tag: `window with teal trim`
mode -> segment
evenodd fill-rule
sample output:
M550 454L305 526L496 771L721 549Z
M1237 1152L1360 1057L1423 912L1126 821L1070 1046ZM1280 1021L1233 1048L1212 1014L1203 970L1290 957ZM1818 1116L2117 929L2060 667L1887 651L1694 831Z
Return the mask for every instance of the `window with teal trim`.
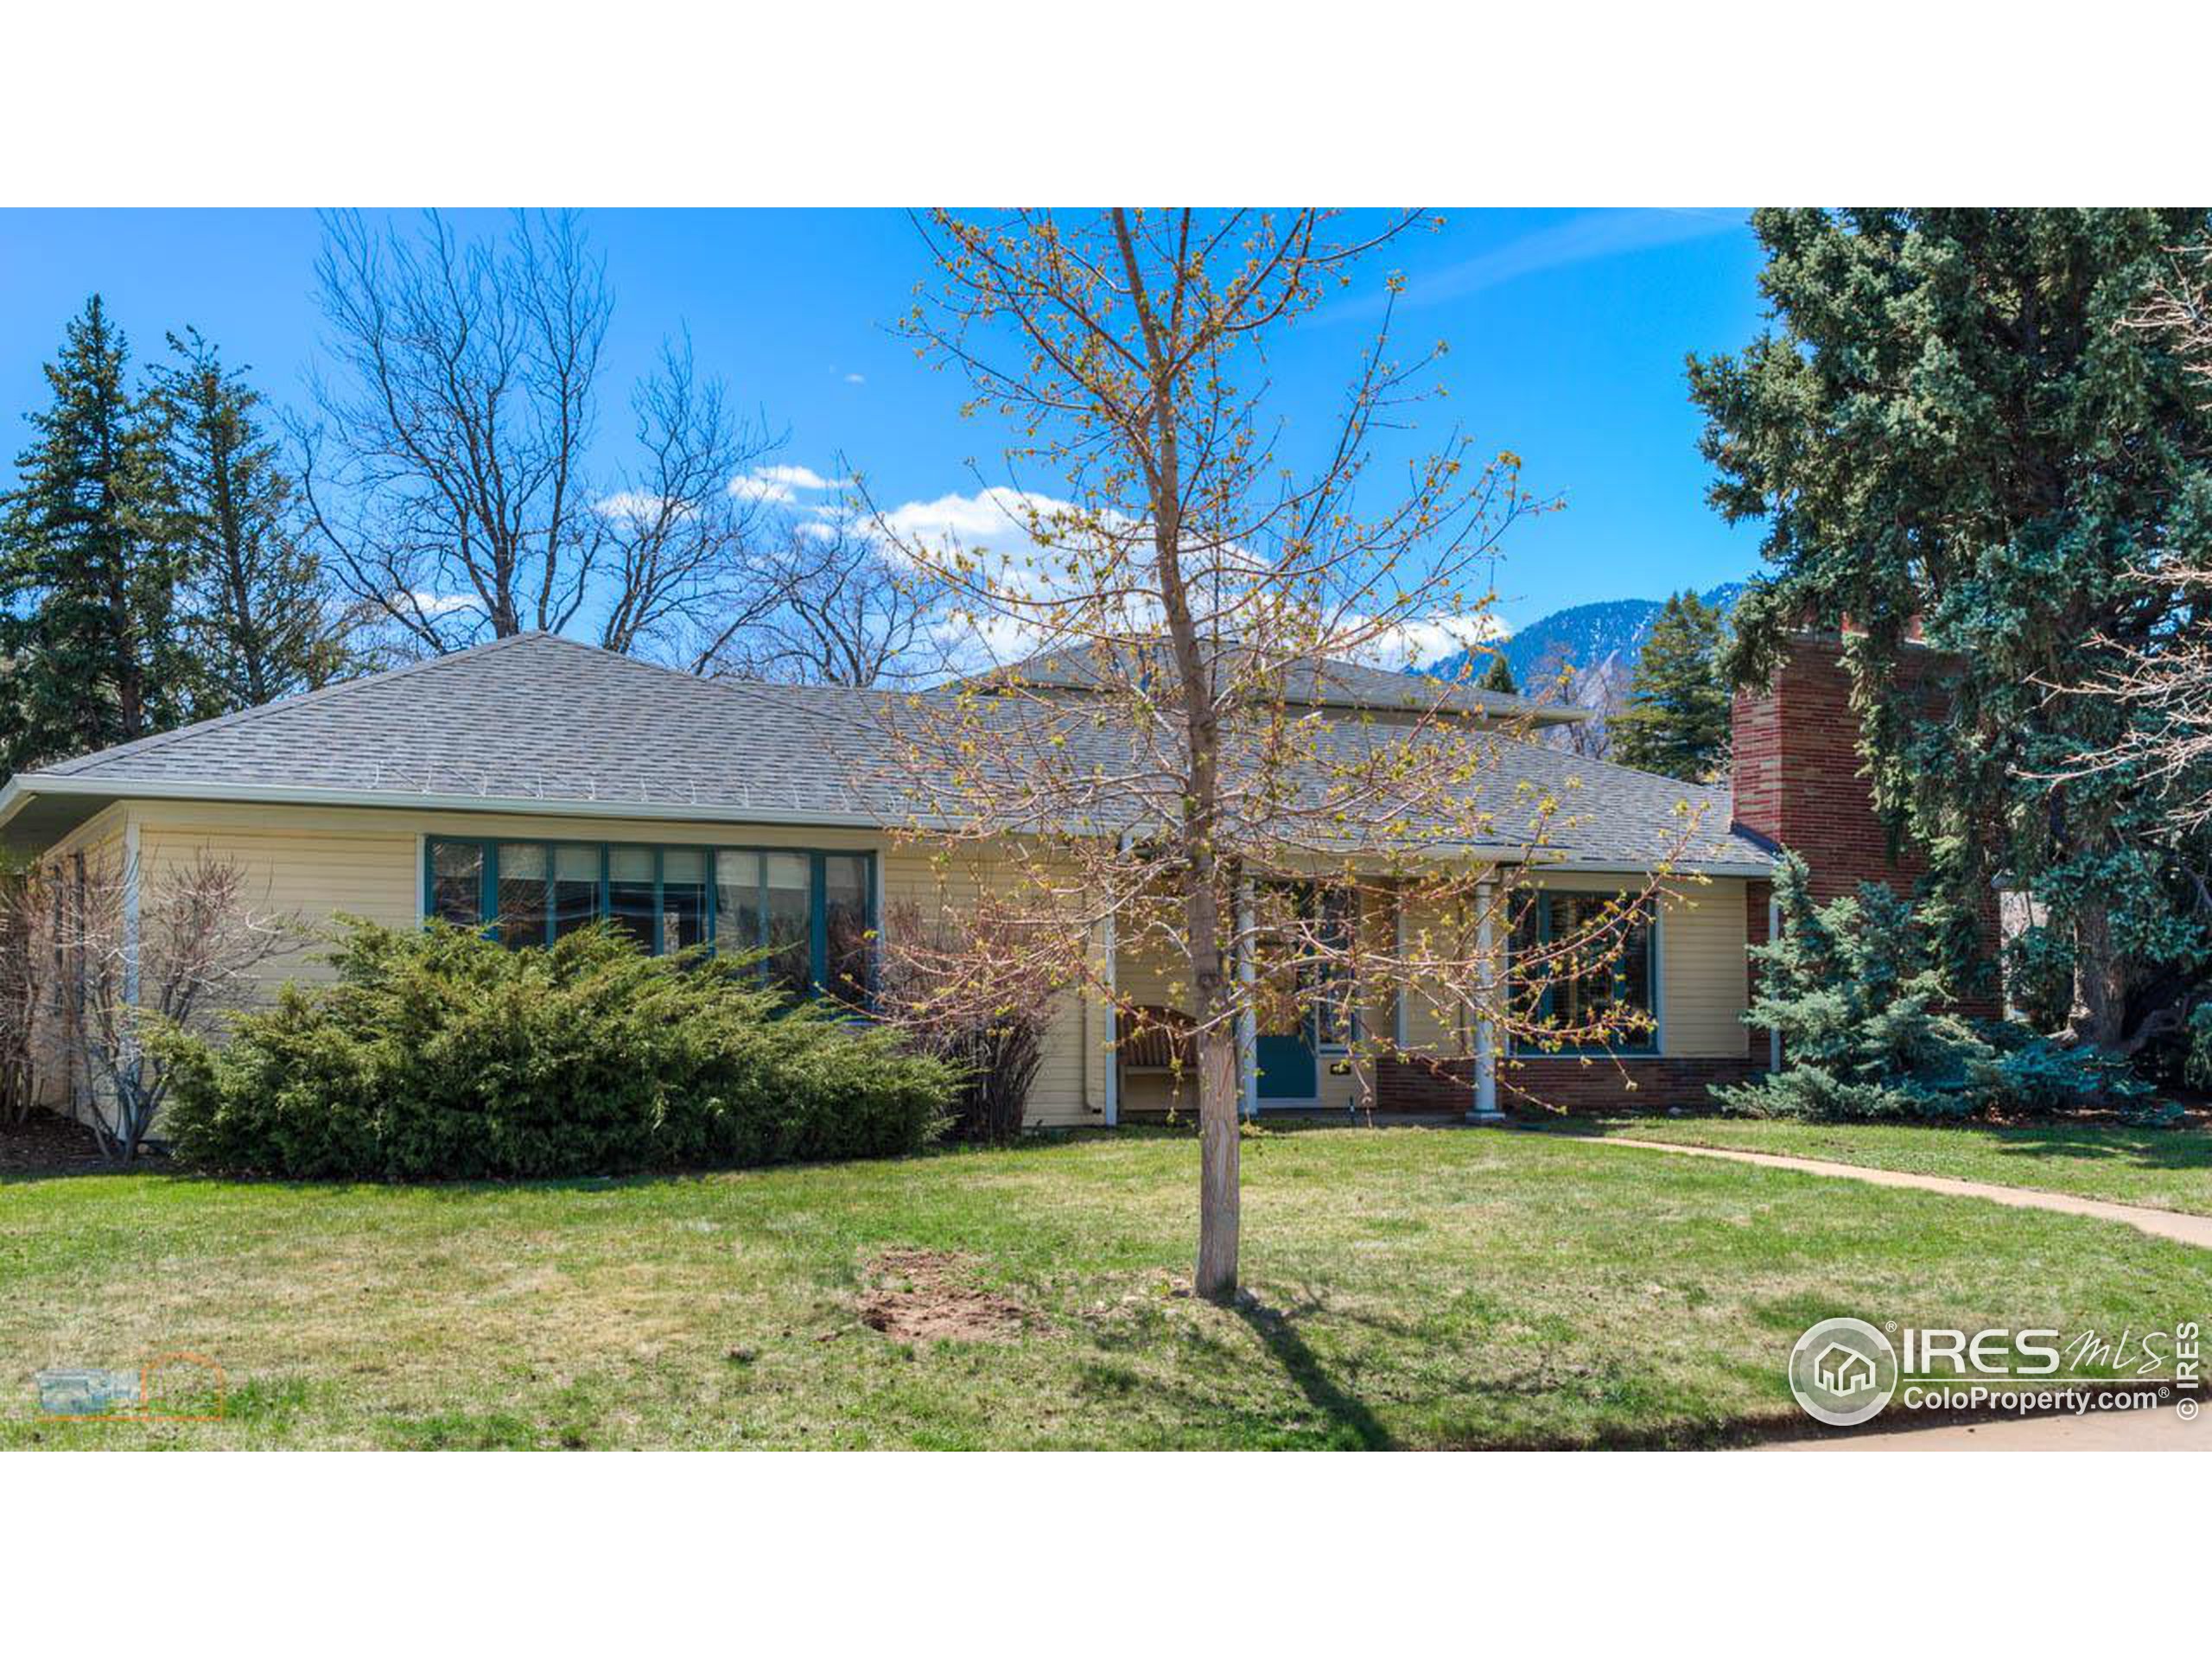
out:
M1316 1034L1320 1047L1342 1049L1358 1040L1358 1018L1351 978L1340 964L1352 952L1358 915L1357 893L1351 888L1327 887L1319 894L1319 920L1322 944L1333 955L1325 959L1317 971Z
M1648 1054L1656 1048L1656 933L1649 901L1633 893L1540 891L1528 894L1512 929L1511 973L1516 1009L1520 1017L1560 1033L1562 1047ZM1586 1034L1605 1027L1612 1033L1603 1040ZM1550 1052L1549 1046L1539 1039L1535 1046Z
M855 1007L866 1006L871 982L874 923L873 855L803 850L709 849L626 844L434 838L426 843L425 913L458 925L482 928L511 947L545 945L577 929L607 919L649 952L668 953L702 944L760 957L763 976L797 997L825 993Z

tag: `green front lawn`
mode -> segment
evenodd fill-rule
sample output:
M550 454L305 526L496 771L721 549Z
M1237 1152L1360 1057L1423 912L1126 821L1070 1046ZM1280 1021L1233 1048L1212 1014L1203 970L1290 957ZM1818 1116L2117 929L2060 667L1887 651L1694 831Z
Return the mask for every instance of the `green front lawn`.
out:
M1904 1124L1826 1124L1734 1118L1637 1117L1561 1121L1559 1130L1775 1154L2007 1185L2033 1187L2087 1198L2212 1216L2212 1132L2053 1126L2031 1128L1940 1127Z
M1847 1312L1878 1321L2138 1330L2209 1313L2205 1256L2118 1225L1543 1135L1451 1129L1270 1132L1247 1143L1246 1262L1255 1306L1215 1310L1177 1293L1193 1245L1196 1141L1147 1132L897 1161L677 1179L442 1189L233 1184L144 1174L24 1179L0 1186L0 1445L310 1446L1402 1446L1725 1442L1757 1423L1796 1421L1782 1376L1789 1344L1811 1320ZM133 1366L143 1353L183 1348L219 1360L232 1380L228 1417L214 1424L55 1423L35 1417L31 1374L50 1365ZM988 1306L1012 1339L899 1343L860 1319L880 1254L908 1248L957 1254L950 1281L1006 1300Z

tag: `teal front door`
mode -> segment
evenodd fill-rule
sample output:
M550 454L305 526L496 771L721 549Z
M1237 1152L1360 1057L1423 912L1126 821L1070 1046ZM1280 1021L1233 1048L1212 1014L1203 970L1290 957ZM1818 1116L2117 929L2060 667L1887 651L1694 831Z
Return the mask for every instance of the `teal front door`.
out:
M1309 1025L1307 1029L1283 1033L1260 1033L1256 1037L1257 1096L1261 1102L1311 1102L1316 1098L1318 1085L1317 1061Z
M1313 1103L1318 1093L1314 1010L1301 974L1289 953L1262 942L1255 954L1255 1053L1257 1100L1262 1103Z

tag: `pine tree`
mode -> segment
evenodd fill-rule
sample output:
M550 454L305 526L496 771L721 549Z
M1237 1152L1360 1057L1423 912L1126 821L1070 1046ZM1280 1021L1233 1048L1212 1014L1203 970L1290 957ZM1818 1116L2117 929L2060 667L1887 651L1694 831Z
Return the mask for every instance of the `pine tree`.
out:
M1632 680L1628 703L1612 718L1613 759L1624 765L1691 782L1710 781L1726 766L1730 737L1730 693L1718 665L1726 626L1725 612L1686 590L1667 600L1645 644Z
M1776 938L1750 952L1758 969L1758 990L1745 1021L1782 1036L1783 1068L1714 1095L1726 1109L1751 1115L1832 1119L1897 1116L1941 1117L1969 1110L1968 1080L1994 1062L1995 1052L1965 1020L1941 1009L1948 991L1932 942L1909 903L1878 884L1863 884L1856 894L1815 905L1805 862L1785 854L1777 870L1773 893L1783 925Z
M1510 696L1518 696L1518 687L1505 657L1500 652L1493 655L1489 667L1478 683L1480 690Z
M2212 215L2201 209L1761 210L1752 222L1768 257L1760 282L1772 325L1739 356L1691 361L1691 393L1708 419L1702 448L1719 473L1712 499L1729 520L1763 520L1773 580L1756 584L1738 606L1727 666L1737 683L1763 683L1797 629L1841 631L1863 757L1887 823L1925 849L1934 868L1925 911L1958 968L1972 960L1989 890L1999 885L2036 903L2045 960L2071 959L2075 1038L2131 1053L2178 1028L2188 995L2212 961L2212 836L2178 837L2135 766L2083 771L2082 757L2112 752L2142 711L2114 699L2065 693L2101 682L2178 627L2201 627L2183 594L2143 578L2145 570L2212 561L2212 412L2169 335L2126 327L2182 250L2212 242ZM1901 673L1916 626L1929 647L1924 677Z
M96 295L68 327L62 352L44 371L53 395L49 407L28 416L37 439L18 459L18 487L0 499L0 767L10 772L169 728L188 718L194 677L175 596L188 569L188 544L168 474L160 411L129 391L127 343Z
M175 361L155 370L151 391L163 412L169 437L169 460L191 540L190 635L200 667L206 716L251 706L328 683L345 671L348 658L318 561L294 536L294 487L259 420L260 397L194 329L168 339Z
M1938 941L1911 904L1878 883L1862 883L1856 893L1817 905L1804 861L1785 853L1777 868L1773 897L1783 925L1774 939L1749 952L1758 969L1758 991L1744 1022L1781 1037L1782 1067L1739 1084L1711 1090L1722 1109L1755 1116L1842 1119L1891 1117L1944 1118L1979 1112L2040 1117L2111 1109L2164 1122L2175 1115L2149 1105L2152 1091L2109 1056L2091 1046L2064 1047L2011 1021L1974 1022L1948 1010L1949 990Z

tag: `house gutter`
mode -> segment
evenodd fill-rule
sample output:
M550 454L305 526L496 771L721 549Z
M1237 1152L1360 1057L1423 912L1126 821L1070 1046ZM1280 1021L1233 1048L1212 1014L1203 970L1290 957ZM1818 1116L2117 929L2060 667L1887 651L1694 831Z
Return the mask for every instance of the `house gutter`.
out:
M497 796L420 791L356 791L315 787L49 776L34 772L19 774L0 788L0 831L32 800L46 796L447 811L495 815L609 819L639 822L793 825L866 830L956 832L967 827L957 820L931 817L893 823L878 813L785 808ZM1610 858L1549 857L1543 848L1437 843L1422 850L1432 855L1580 874L1649 874L1653 866ZM1766 861L1724 860L1672 861L1670 868L1684 874L1758 879L1771 876L1773 865ZM1014 835L1038 832L1032 826L1007 830Z

